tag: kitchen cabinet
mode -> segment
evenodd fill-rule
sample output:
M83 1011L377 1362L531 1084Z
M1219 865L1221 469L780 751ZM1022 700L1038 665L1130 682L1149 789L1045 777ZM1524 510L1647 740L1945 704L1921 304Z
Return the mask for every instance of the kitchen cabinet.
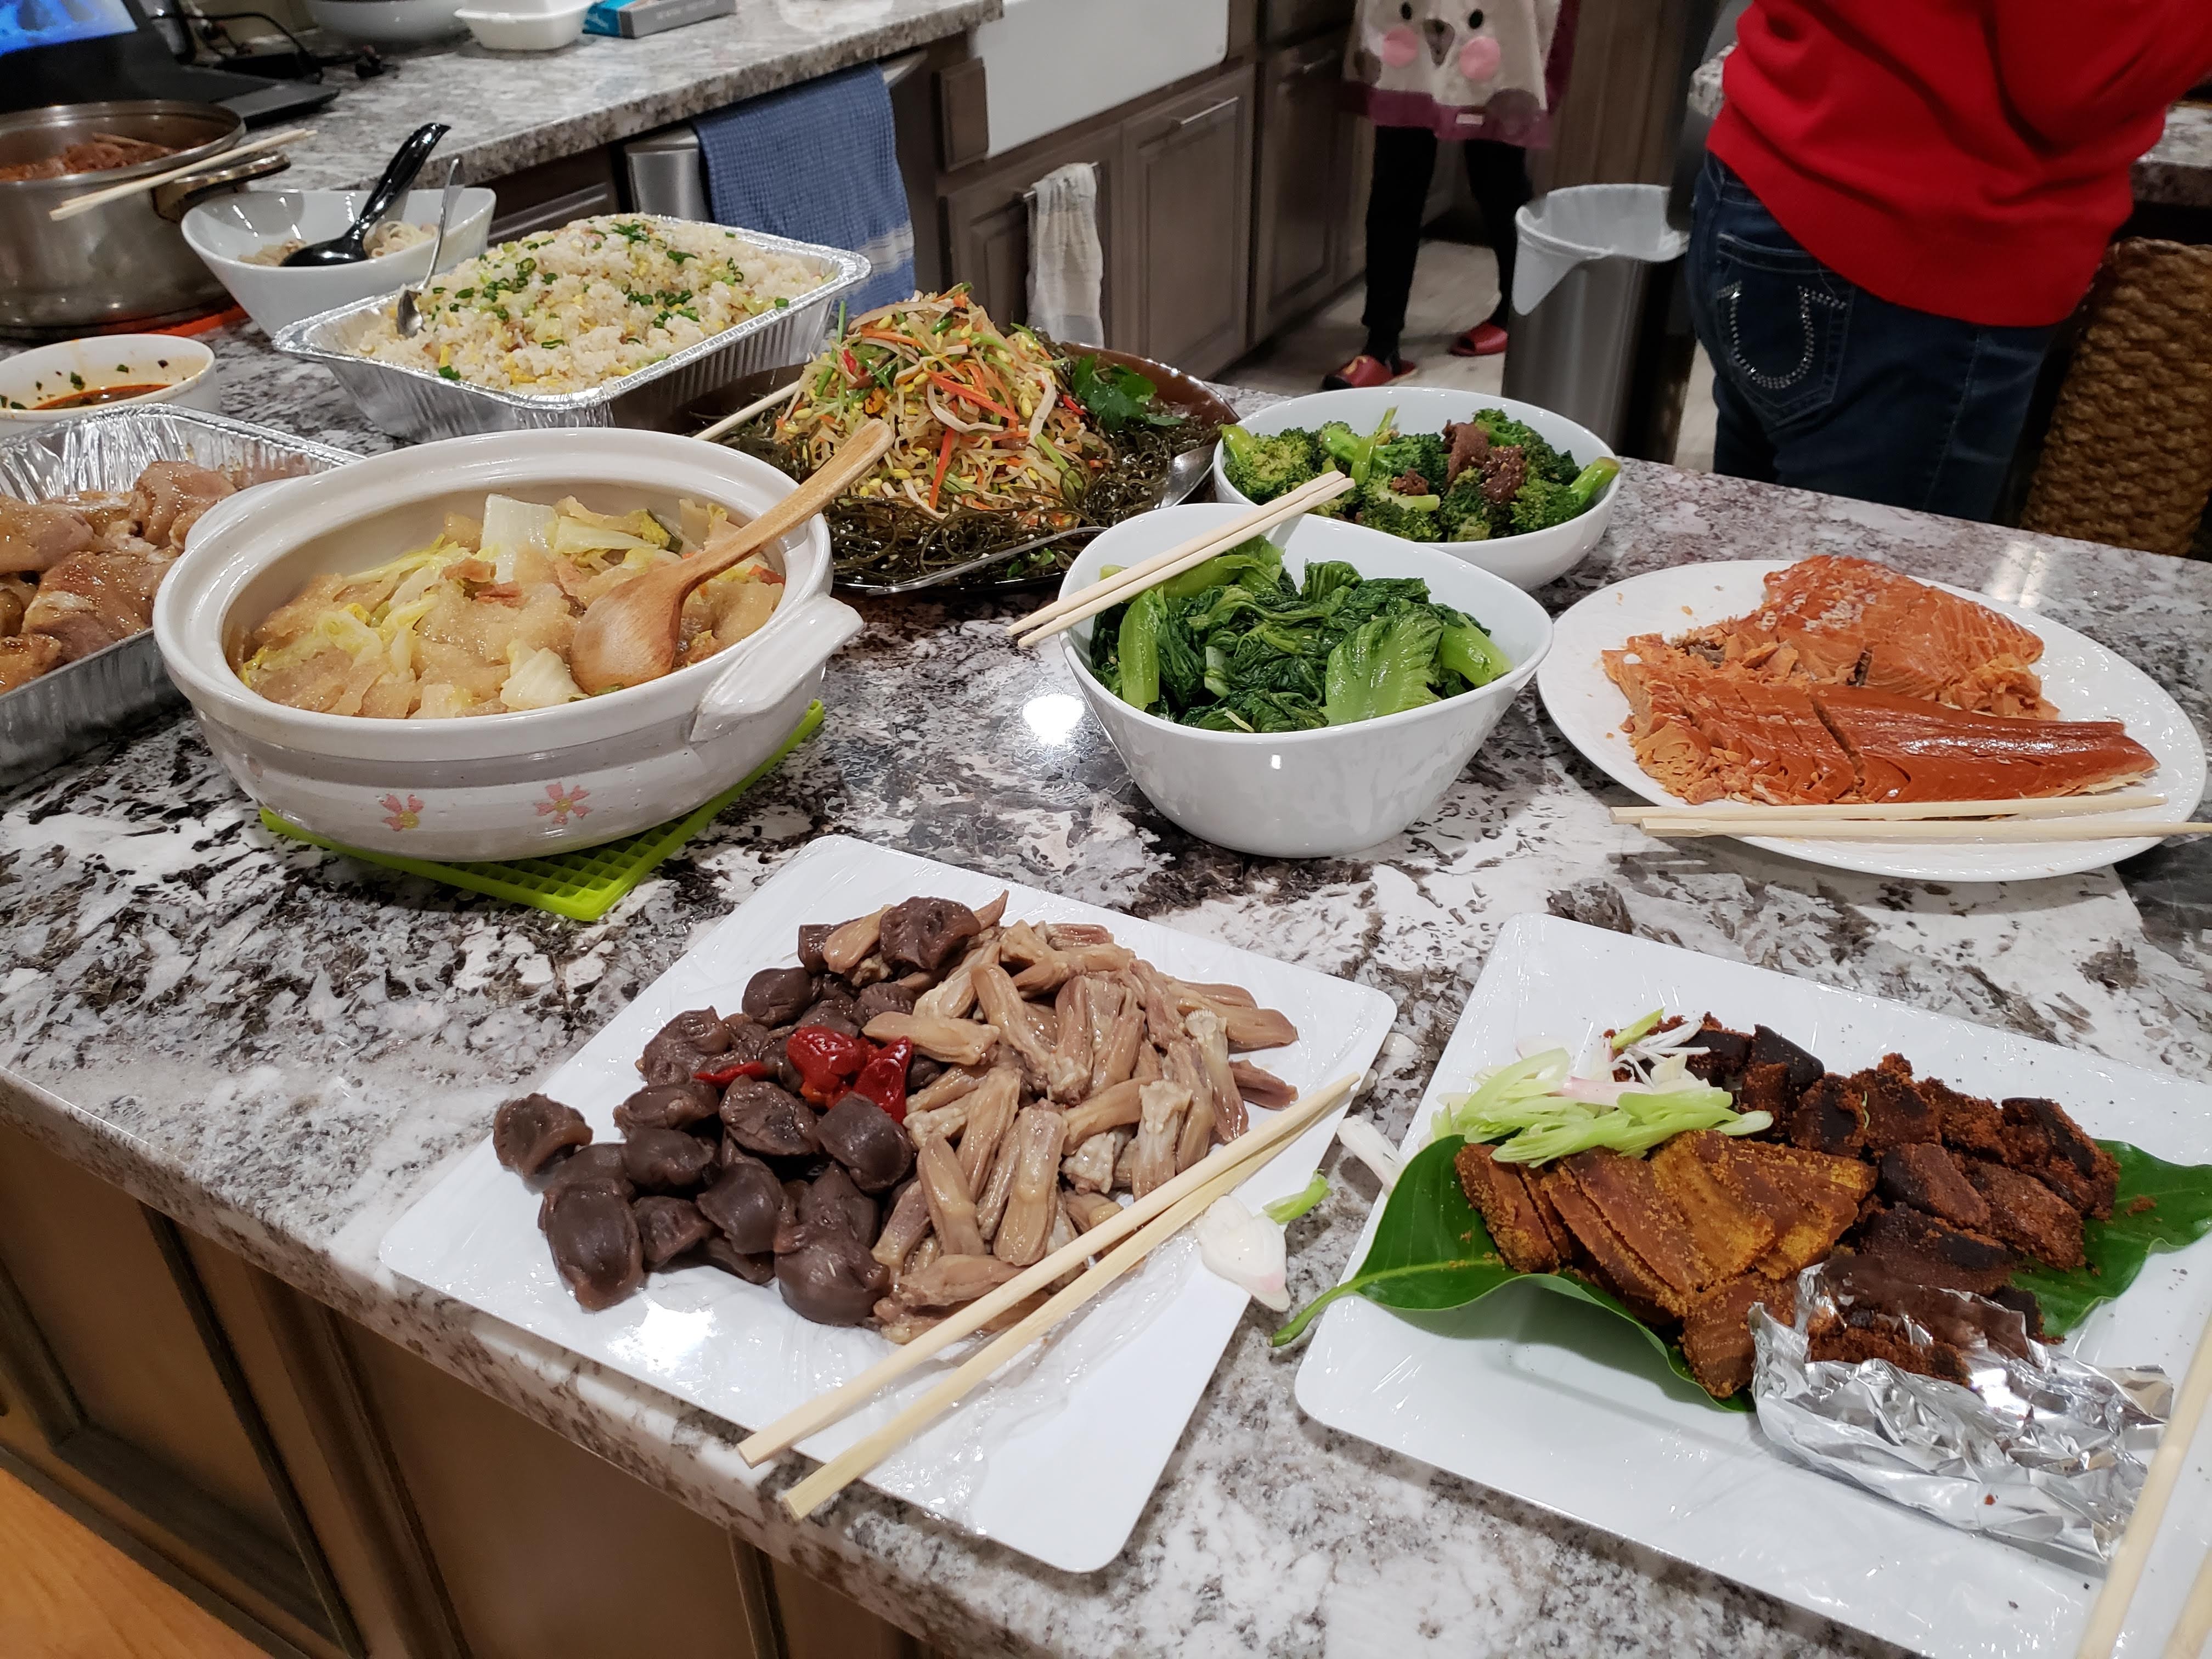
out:
M1101 343L1123 348L1126 329L1111 274L1117 237L1115 215L1121 159L1119 126L1108 125L1023 158L951 191L945 199L946 252L952 280L966 282L991 317L1003 326L1028 320L1027 285L1030 264L1030 198L1037 179L1066 164L1088 161L1098 171L1098 229L1108 275L1101 305L1109 338Z
M1242 65L1124 123L1121 248L1114 264L1124 336L1129 349L1201 376L1218 372L1242 354L1249 342L1254 69Z
M1271 45L1296 40L1305 35L1324 28L1341 28L1350 23L1358 8L1356 0L1264 0L1261 32L1262 43Z
M1352 125L1340 106L1343 36L1340 31L1269 53L1260 66L1252 295L1252 336L1260 340L1319 303L1343 283L1352 156L1347 152Z

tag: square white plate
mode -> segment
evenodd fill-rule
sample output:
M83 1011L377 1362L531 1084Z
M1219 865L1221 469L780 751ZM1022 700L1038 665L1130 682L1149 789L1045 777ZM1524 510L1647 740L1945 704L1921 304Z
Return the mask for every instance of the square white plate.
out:
M2072 1563L1964 1533L1785 1460L1763 1443L1753 1415L1719 1410L1669 1371L1644 1339L1611 1315L1538 1290L1507 1288L1471 1309L1410 1320L1352 1296L1327 1311L1296 1381L1297 1403L1321 1422L1740 1582L1828 1618L1942 1659L2072 1652L2099 1577ZM1465 1092L1474 1071L1514 1058L1517 1038L1555 1036L1577 1052L1586 1038L1660 1006L1693 1019L1707 1011L1736 1030L1763 1021L1846 1073L1899 1051L1916 1066L1982 1097L2037 1095L2058 1100L2095 1135L2127 1139L2172 1162L2212 1163L2212 1088L1871 998L1553 918L1520 915L1504 927L1404 1142L1417 1149L1443 1097ZM2212 1303L2212 1238L2183 1251L2154 1256L2127 1295L2093 1314L2075 1344L2091 1363L2162 1364L2179 1382ZM2201 1455L2182 1478L2120 1651L2154 1652L2170 1627L2212 1534L2212 1493ZM1364 1259L1379 1205L1346 1270Z
M1091 1571L1119 1554L1246 1305L1245 1293L1199 1268L1187 1241L1176 1241L1065 1327L1040 1359L1020 1363L869 1477L872 1485L1060 1569ZM873 1332L817 1326L788 1310L774 1287L756 1287L710 1267L655 1274L626 1303L596 1314L580 1309L559 1279L535 1220L538 1197L495 1159L488 1136L387 1232L379 1254L386 1267L734 1423L757 1429L876 1361L889 1346ZM835 836L809 845L544 1082L544 1091L581 1111L599 1139L617 1139L612 1109L640 1085L634 1062L649 1037L676 1012L706 1005L732 1011L754 971L793 962L800 924L843 920L919 894L983 904L1008 883ZM1299 1043L1252 1057L1302 1090L1367 1072L1395 1014L1381 992L1017 884L1006 912L1010 919L1104 924L1124 944L1172 976L1241 985L1295 1023ZM1307 1132L1238 1191L1252 1206L1299 1190L1326 1149L1342 1108ZM861 1437L943 1375L928 1365L865 1411L799 1445L823 1460ZM1070 1501L1069 1470L1081 1468L1081 1500Z

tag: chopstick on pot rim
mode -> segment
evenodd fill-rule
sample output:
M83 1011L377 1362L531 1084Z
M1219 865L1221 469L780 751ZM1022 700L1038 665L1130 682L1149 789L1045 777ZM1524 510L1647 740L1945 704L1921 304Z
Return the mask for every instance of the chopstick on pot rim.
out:
M1945 843L2027 844L2212 835L2212 823L2199 821L2114 821L2100 817L2033 821L1973 820L1875 821L1850 818L1792 819L1770 828L1737 817L1699 818L1687 815L1663 821L1644 820L1637 824L1649 836L1659 839L1754 836L1768 839Z
M2076 1650L2076 1659L2109 1659L2118 1644L2132 1600L2207 1405L2212 1399L2212 1322L2209 1322L2199 1338L2118 1549L2114 1553Z
M2109 794L2004 799L1812 805L1717 804L1703 806L1662 805L1611 808L1613 821L1621 823L1728 820L1748 824L1804 819L1870 821L1971 818L2034 819L2083 817L2167 804L2165 794L2147 791L2118 791Z
M880 1463L1030 1345L1109 1287L1159 1245L1196 1219L1213 1202L1241 1183L1251 1171L1240 1166L1217 1172L1109 1253L1073 1284L975 1354L894 1418L784 1492L780 1499L793 1519L803 1519ZM1267 1151L1261 1162L1281 1149L1279 1143Z
M162 185L252 154L275 149L313 136L314 129L295 128L248 140L216 154L167 171L71 198L49 211L49 221L59 222L72 218L105 204Z
M1237 1182L1333 1109L1359 1080L1350 1075L1311 1091L1123 1209L1121 1213L1050 1254L1006 1283L962 1307L852 1380L796 1408L739 1443L737 1450L750 1467L852 1414L884 1388L1029 1296L1139 1229L1191 1193L1221 1177L1233 1176Z
M1200 563L1221 551L1328 501L1355 487L1349 475L1333 471L1218 527L1048 605L1006 626L1024 647L1035 645Z
M712 441L774 408L796 398L806 381L803 374L789 385L717 421L695 435L699 441Z

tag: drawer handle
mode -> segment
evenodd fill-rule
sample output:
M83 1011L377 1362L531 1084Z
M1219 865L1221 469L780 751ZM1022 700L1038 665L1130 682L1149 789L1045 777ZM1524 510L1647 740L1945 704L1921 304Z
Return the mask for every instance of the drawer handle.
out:
M1297 77L1303 78L1337 70L1339 63L1338 56L1333 52L1329 55L1318 58L1302 66L1296 72Z
M1238 100L1233 96L1218 101L1200 111L1181 119L1176 125L1175 131L1181 131L1202 122L1224 111L1234 108Z

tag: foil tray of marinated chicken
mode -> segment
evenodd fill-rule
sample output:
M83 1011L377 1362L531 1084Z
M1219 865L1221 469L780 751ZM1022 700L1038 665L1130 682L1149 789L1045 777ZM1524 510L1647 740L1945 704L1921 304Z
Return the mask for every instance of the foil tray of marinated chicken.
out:
M21 541L18 552L33 558L25 529L10 509L24 503L69 507L72 497L128 497L149 465L162 461L187 462L221 474L234 488L242 489L329 470L357 459L348 453L255 425L195 410L164 407L123 410L39 427L0 443L0 558ZM0 693L0 785L18 782L115 737L133 726L184 702L165 672L153 634L141 624L139 630L72 658ZM156 556L174 556L166 538Z
M2097 1563L2109 1560L2128 1524L2173 1399L2172 1382L2159 1368L2099 1368L2033 1337L2021 1311L1977 1294L1910 1283L1847 1251L1803 1270L1797 1285L1795 1322L1784 1324L1759 1306L1751 1315L1756 1360L1753 1394L1762 1432L1788 1457L1963 1529Z

